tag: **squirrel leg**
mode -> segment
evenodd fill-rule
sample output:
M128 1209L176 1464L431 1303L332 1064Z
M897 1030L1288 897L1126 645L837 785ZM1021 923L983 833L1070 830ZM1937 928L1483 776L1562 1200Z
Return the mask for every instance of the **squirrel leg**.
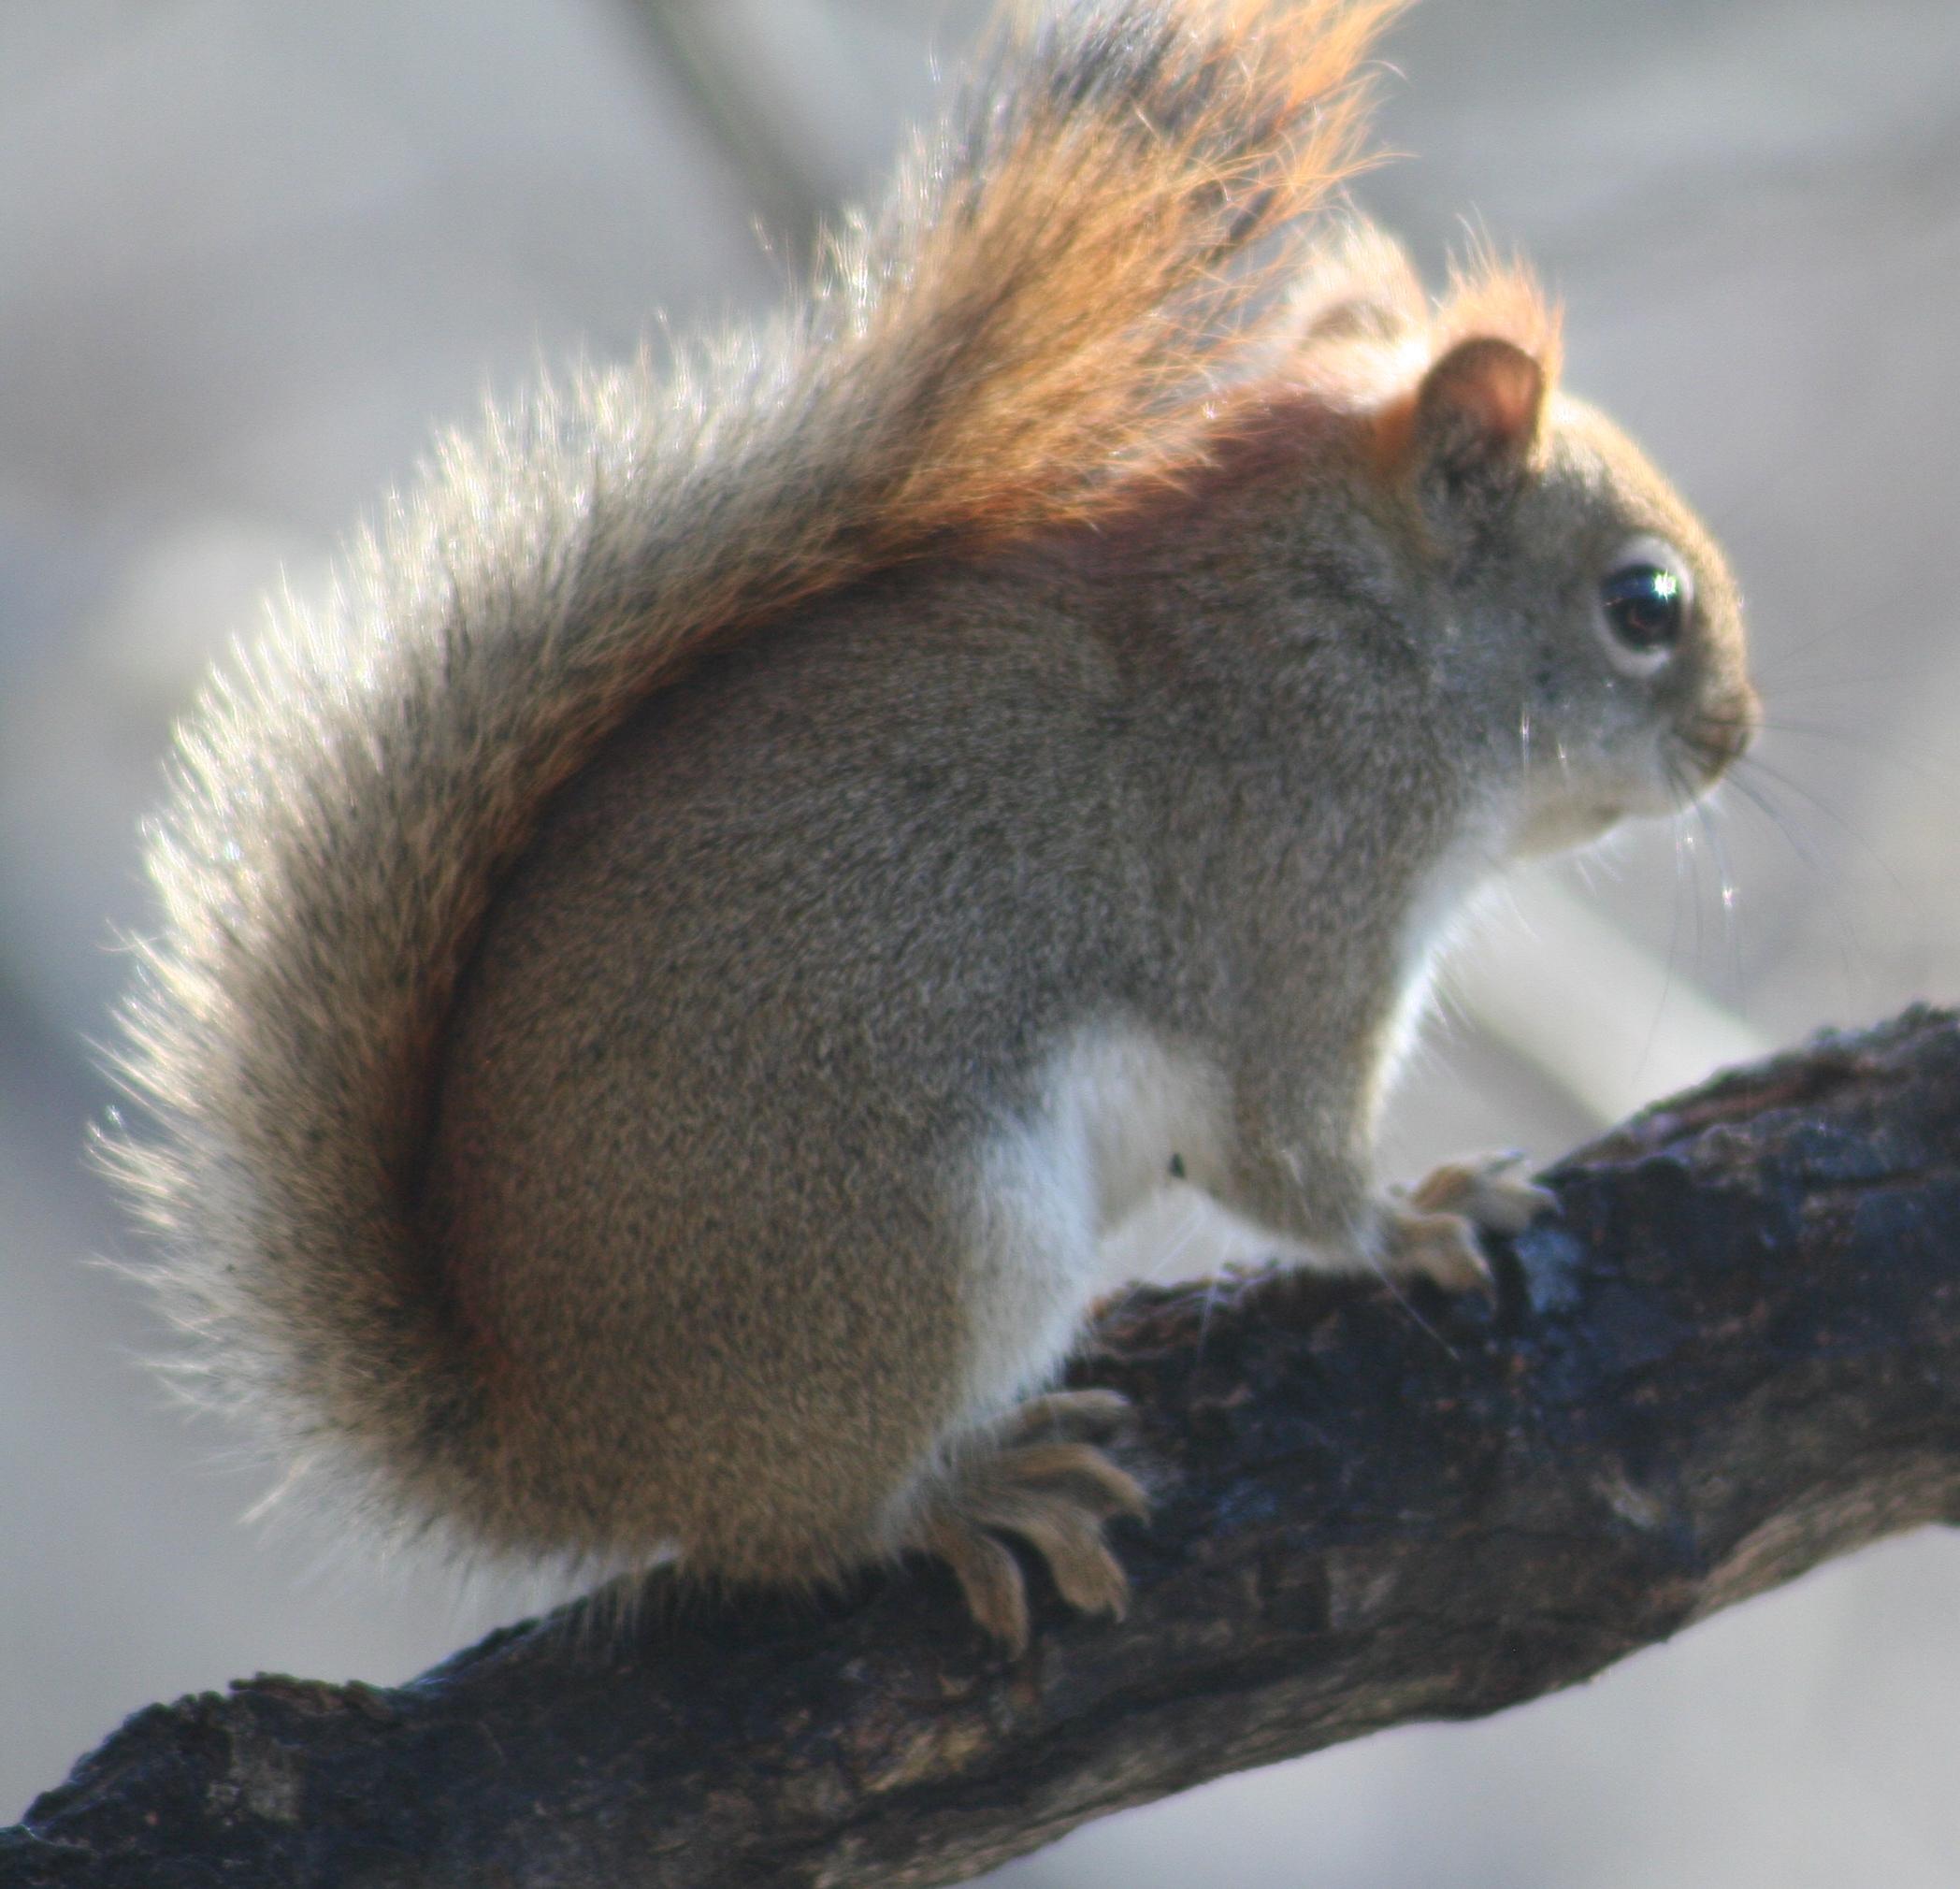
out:
M1149 1503L1140 1484L1097 1446L1120 1431L1129 1417L1128 1400L1110 1391L1079 1391L1038 1395L1017 1406L986 1442L957 1461L951 1474L928 1498L902 1545L943 1558L955 1573L975 1622L1015 1654L1026 1648L1030 1627L1027 1593L1020 1565L999 1537L1004 1534L1023 1539L1045 1560L1063 1599L1078 1610L1122 1616L1127 1600L1128 1581L1103 1537L1103 1525L1117 1514L1146 1515Z
M1490 1290L1494 1282L1478 1236L1483 1231L1514 1235L1556 1204L1556 1197L1516 1173L1525 1158L1516 1153L1470 1157L1440 1165L1410 1188L1391 1188L1381 1214L1381 1261L1393 1275L1425 1276L1448 1291Z

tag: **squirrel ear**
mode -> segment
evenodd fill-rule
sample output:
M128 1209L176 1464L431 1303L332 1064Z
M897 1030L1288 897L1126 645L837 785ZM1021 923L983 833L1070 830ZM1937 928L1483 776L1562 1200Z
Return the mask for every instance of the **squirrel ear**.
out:
M1417 391L1402 444L1405 469L1420 481L1436 481L1449 493L1498 496L1517 485L1538 437L1548 392L1547 373L1541 362L1516 343L1495 337L1477 337L1457 343L1429 368Z

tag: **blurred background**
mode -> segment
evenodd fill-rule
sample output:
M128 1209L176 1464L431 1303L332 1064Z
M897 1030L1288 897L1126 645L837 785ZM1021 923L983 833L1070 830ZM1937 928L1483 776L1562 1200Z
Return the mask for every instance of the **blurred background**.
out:
M260 1668L388 1682L411 1674L525 1602L238 1522L260 1485L222 1461L225 1438L171 1410L135 1362L161 1340L140 1294L91 1259L134 1249L79 1153L83 1121L108 1099L88 1048L122 976L111 928L145 922L133 839L173 718L212 651L252 626L269 584L315 584L338 535L411 472L436 428L574 355L619 356L656 327L720 320L779 296L828 206L863 193L978 22L976 5L890 0L0 0L0 1793L4 1822L135 1707ZM1953 809L1960 796L1960 650L1951 630L1960 472L1960 9L1943 0L1427 0L1393 36L1382 143L1403 153L1358 191L1435 274L1474 228L1528 252L1568 303L1569 380L1641 434L1726 539L1748 589L1772 733L1707 820L1629 837L1604 862L1534 878L1480 927L1395 1112L1391 1171L1468 1146L1520 1145L1547 1159L1635 1103L1752 1049L1960 990ZM1401 1731L1096 1825L998 1879L1017 1885L1455 1885L1455 1889L1952 1887L1960 1876L1960 1539L1895 1542L1717 1621L1578 1691L1477 1726Z

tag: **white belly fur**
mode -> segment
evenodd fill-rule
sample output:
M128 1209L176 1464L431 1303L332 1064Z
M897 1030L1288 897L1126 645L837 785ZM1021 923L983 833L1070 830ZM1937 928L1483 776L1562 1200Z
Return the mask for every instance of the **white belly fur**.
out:
M1175 1181L1178 1169L1195 1187L1205 1188L1218 1172L1229 1112L1226 1083L1203 1058L1170 1046L1138 1025L1088 1026L1072 1035L1050 1058L1042 1074L1039 1103L1030 1115L1002 1126L978 1150L969 1183L968 1349L964 1408L980 1418L998 1413L1049 1380L1073 1342L1088 1304L1111 1283L1105 1250L1106 1237Z

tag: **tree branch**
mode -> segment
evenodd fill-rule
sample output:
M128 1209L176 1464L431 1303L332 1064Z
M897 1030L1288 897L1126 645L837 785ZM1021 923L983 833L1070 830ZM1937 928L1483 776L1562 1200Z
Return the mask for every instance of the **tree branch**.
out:
M0 1841L0 1884L186 1889L201 1884L918 1885L952 1882L1051 1840L1089 1817L1406 1720L1478 1716L1584 1678L1625 1653L1882 1534L1960 1515L1960 1022L1919 1010L1867 1034L1828 1038L1639 1117L1553 1172L1564 1216L1520 1239L1493 1305L1267 1275L1129 1295L1105 1312L1077 1377L1126 1391L1141 1408L1140 1457L1160 1492L1153 1523L1119 1531L1136 1600L1124 1623L1067 1618L1046 1598L1030 1654L1009 1664L979 1641L939 1570L914 1565L823 1604L673 1602L665 1579L629 1625L586 1602L494 1637L396 1692L267 1679L139 1713Z

